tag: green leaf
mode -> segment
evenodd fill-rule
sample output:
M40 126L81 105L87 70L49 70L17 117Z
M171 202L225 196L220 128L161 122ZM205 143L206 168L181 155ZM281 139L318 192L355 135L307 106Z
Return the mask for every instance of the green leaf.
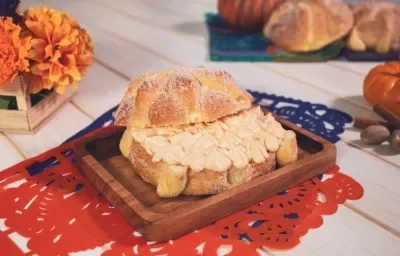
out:
M0 109L8 109L9 103L11 102L11 98L9 97L1 97L0 95Z

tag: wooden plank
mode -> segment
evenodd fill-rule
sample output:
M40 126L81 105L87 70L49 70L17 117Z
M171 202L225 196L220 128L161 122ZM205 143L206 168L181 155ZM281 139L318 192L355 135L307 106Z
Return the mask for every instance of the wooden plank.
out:
M277 255L310 255L314 254L319 255L328 256L347 255L345 256L366 255L399 255L399 238L391 235L385 230L376 225L371 222L366 221L366 219L360 215L356 214L346 207L339 207L338 211L332 216L324 217L324 223L322 227L318 229L309 231L301 240L301 244L304 244L309 250L305 251L304 247L297 251L297 247L287 253L284 251L271 251Z
M186 4L179 3L175 5L173 1L171 2L172 6L170 6L168 2L150 1L144 1L136 0L132 1L128 0L120 0L111 4L108 0L96 1L96 4L110 10L115 11L125 16L136 20L142 23L160 27L168 27L173 32L177 34L183 34L187 38L202 41L207 38L207 31L204 22L204 14L207 10L202 3L203 2L190 1ZM149 19L150 16L158 18ZM192 8L196 12L192 13ZM134 7L135 12L132 11Z
M118 75L110 72L104 67L95 62L93 66L88 71L88 75L82 82L79 91L72 99L73 103L90 117L94 118L102 114L119 103L120 100L125 92L129 82L126 78L122 78ZM100 51L102 50L96 43L96 48Z
M20 110L8 110L0 109L0 130L3 131L25 132L28 133L29 131L29 125L28 123L26 111Z
M0 95L9 96L20 96L24 95L22 90L21 89L21 81L20 76L16 76L14 80L9 84L7 86L3 87L0 88Z
M24 80L22 76L18 76L18 77L16 80L18 79L20 84L21 90L21 94L17 95L16 97L18 109L26 111L27 109L31 107L31 103L29 91L27 86L24 86Z
M337 143L339 164L342 168L342 171L359 182L364 188L364 197L356 201L351 201L346 204L367 218L377 223L398 236L400 236L400 221L399 217L400 201L400 191L397 180L400 174L398 167L386 164L383 164L372 157L367 157L360 151L354 148L346 147L343 142Z
M347 70L351 72L353 72L360 75L365 75L374 67L380 64L382 64L382 62L357 62L339 61L330 61L330 65L335 66L335 67Z
M363 76L354 73L346 70L337 69L323 63L304 63L300 64L296 63L263 63L258 65L280 74L284 74L287 76L297 80L303 84L333 95L338 98L342 98L351 102L367 110L371 110L372 108L365 99L362 94Z
M25 133L29 133L30 129L27 117L26 111L30 101L28 103L26 100L26 88L23 88L23 81L21 76L17 76L13 81L13 82L2 88L0 88L0 96L10 96L16 98L18 110L12 110L0 109L0 131L12 131Z
M0 133L0 153L1 151L0 158L0 172L5 169L12 166L17 163L23 160L24 160L24 156L20 153L18 151L8 138L2 133Z

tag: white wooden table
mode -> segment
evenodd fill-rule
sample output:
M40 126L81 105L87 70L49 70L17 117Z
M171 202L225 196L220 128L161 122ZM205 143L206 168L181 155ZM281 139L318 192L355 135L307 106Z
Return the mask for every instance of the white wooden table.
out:
M216 0L84 0L23 0L22 10L29 6L46 4L67 11L87 29L95 43L95 63L82 83L78 94L64 106L34 135L0 134L0 170L58 145L76 132L83 128L104 112L117 104L122 96L130 79L150 70L162 70L178 65L196 66L200 65L227 70L235 77L242 87L328 105L353 115L379 119L362 96L362 84L364 76L376 63L359 63L333 62L316 64L252 63L219 63L206 61L207 41L204 17L206 11L216 11ZM364 147L359 141L359 133L351 129L347 129L337 144L338 150L338 164L343 172L354 178L364 187L365 193L361 200L349 202L340 206L338 212L331 216L324 216L324 223L322 227L311 231L303 237L299 246L289 251L270 251L270 255L400 255L400 155L390 155L383 146L378 150Z

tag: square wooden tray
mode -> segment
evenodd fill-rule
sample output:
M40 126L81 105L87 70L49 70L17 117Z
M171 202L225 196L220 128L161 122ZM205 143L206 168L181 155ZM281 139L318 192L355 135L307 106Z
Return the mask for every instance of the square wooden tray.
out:
M335 145L314 134L309 132L282 118L275 116L284 128L296 131L299 148L299 160L296 162L254 179L236 187L215 195L207 196L180 196L168 199L158 197L155 187L143 181L134 171L129 161L121 155L118 144L125 129L121 127L116 127L92 137L81 140L76 144L74 149L77 163L91 182L126 219L129 223L149 241L163 241L174 239L259 202L269 197L323 173L335 164L336 158L336 150Z

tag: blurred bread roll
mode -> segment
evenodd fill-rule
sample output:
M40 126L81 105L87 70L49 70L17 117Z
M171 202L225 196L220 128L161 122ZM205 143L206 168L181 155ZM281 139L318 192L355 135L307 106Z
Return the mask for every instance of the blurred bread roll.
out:
M350 31L353 25L354 20L353 15L349 7L342 0L288 0L279 6L272 14L263 29L263 35L279 47L287 51L296 52L309 52L318 50L346 36Z
M355 20L355 24L347 41L347 47L355 51L359 51L374 50L379 53L387 53L390 51L400 51L400 6L392 2L365 2L351 5L349 5L354 14Z

